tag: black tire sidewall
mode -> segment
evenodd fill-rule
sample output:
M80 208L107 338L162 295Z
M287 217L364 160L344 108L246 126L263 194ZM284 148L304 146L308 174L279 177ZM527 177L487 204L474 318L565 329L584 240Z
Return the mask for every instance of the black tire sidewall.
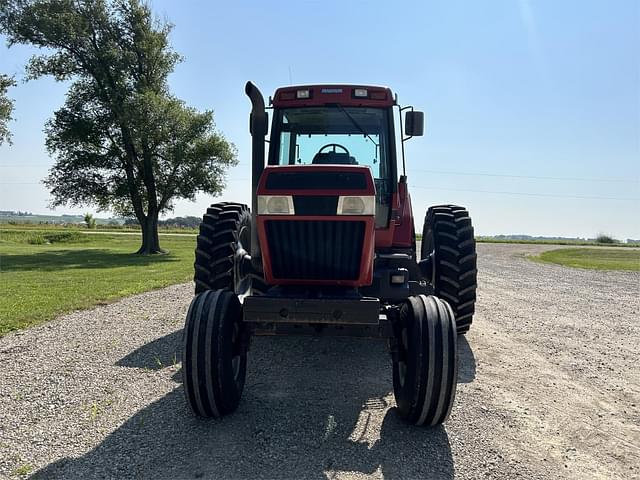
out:
M393 362L393 383L397 406L401 416L411 422L415 421L410 416L415 407L415 399L417 395L415 391L420 367L414 359L419 357L419 353L418 349L421 348L421 334L422 322L414 316L415 309L405 304L401 308L401 328L398 333L402 336L402 330L406 329L407 333L408 345L407 351L403 353L405 357L406 370L404 380L404 384L401 385L400 376L400 367L398 362ZM402 338L398 338L398 342L402 343ZM412 297L409 301L413 301Z
M457 378L457 363L456 326L453 312L446 302L434 296L419 295L410 297L400 310L396 335L399 349L393 363L393 379L394 393L399 415L412 424L436 425L442 423L448 418L455 397ZM404 384L400 384L400 369L399 360L404 355L406 368ZM407 350L402 352L402 329L407 331Z
M183 336L183 385L186 399L193 412L202 417L218 417L232 412L238 407L244 386L246 376L247 360L242 319L242 307L236 295L228 290L209 290L195 296L188 311ZM239 366L237 378L234 374L233 357L239 352ZM237 325L239 334L234 344L234 329Z
M217 371L217 380L214 384L217 388L220 409L222 414L235 410L242 394L246 376L247 358L246 351L240 354L240 365L237 382L234 376L233 359L235 351L240 345L232 343L234 328L237 324L239 331L238 341L242 340L241 306L236 296L230 292L222 292L221 299L225 304L221 314L218 319L218 333L217 337L209 340L217 343L212 359Z

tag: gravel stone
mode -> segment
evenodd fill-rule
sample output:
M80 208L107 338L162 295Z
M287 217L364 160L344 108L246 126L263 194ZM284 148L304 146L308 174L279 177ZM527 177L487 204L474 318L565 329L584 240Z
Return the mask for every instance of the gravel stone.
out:
M237 413L221 420L199 420L190 415L183 397L180 368L181 332L193 285L179 285L123 299L119 302L69 314L48 323L0 338L0 478L22 478L28 475L44 479L142 478L146 479L271 478L295 479L444 478L478 479L640 478L640 322L640 274L636 272L609 272L573 269L531 262L524 257L550 248L536 245L479 244L479 302L470 334L459 339L459 385L452 416L444 427L426 429L404 424L394 412L390 358L384 341L367 339L262 337L252 340L245 393Z

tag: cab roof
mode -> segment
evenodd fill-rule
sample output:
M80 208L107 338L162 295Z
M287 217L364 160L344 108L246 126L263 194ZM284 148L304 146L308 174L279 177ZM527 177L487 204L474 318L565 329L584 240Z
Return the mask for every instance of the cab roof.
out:
M396 104L396 100L389 88L378 86L356 85L347 85L343 84L335 85L329 84L325 85L306 85L282 87L277 89L270 103L276 108L286 108L308 106L319 106L335 104L346 106L390 107Z

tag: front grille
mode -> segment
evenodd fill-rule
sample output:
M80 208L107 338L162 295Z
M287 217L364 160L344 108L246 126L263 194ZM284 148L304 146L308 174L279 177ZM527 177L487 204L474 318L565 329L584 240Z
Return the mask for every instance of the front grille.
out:
M359 276L365 228L365 223L361 221L334 221L270 220L265 223L266 233L270 255L273 276L277 279L317 280L356 280Z

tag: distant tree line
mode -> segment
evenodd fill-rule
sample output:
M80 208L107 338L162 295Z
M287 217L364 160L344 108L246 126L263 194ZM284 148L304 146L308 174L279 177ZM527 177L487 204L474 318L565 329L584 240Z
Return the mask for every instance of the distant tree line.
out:
M27 211L0 211L0 216L32 216L33 214Z
M202 220L202 217L190 216L183 217L170 218L163 220L159 220L157 224L161 227L182 228L198 228ZM129 218L125 220L124 225L129 226L138 226L138 221L134 218Z

